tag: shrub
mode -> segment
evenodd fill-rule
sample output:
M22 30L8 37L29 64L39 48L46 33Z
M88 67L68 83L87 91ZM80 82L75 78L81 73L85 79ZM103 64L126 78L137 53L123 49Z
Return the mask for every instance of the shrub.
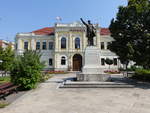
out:
M52 75L44 73L43 72L41 77L40 82L44 82L50 78L52 77Z
M134 66L130 66L132 67L126 69L122 68L119 68L120 71L134 71L138 69L144 69L142 67L133 65Z
M0 62L1 60L0 65L0 72L1 70L4 71L5 74L9 72L12 67L12 63L14 59L14 52L11 47L12 46L8 46L8 48L7 46L4 50L1 46L0 49Z
M150 70L142 69L139 69L135 70L135 73L139 75L149 75L150 77Z
M136 68L135 73L132 77L132 78L144 81L150 81L150 70L144 69L137 69Z
M31 89L35 88L37 84L40 80L41 78L41 71L44 66L44 64L40 62L40 59L41 55L35 51L27 51L21 56L19 56L14 60L13 67L11 70L11 81L15 84L20 85L22 89Z
M130 67L129 70L130 71L136 71L134 70L138 69L138 67L134 65Z
M4 77L0 77L0 84L8 82L10 82L10 77L8 76L2 76Z

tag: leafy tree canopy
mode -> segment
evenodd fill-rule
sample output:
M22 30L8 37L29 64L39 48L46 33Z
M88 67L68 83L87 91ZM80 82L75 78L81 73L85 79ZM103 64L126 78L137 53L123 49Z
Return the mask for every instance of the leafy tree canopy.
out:
M12 67L12 63L14 59L14 52L11 47L12 46L8 46L8 47L4 49L1 47L0 48L0 70L7 71L5 72L10 71L11 67Z
M21 56L17 56L14 61L12 70L11 71L11 81L15 84L19 85L24 89L30 89L35 88L38 82L40 81L41 77L41 70L43 69L44 65L44 63L40 61L41 54L40 54L35 51L32 51L31 50L24 52L25 53Z
M131 60L135 61L137 64L142 66L145 68L150 68L150 1L148 0L129 0L127 6L120 6L117 15L116 19L112 19L111 23L109 27L110 31L111 31L111 35L114 39L114 40L109 46L110 50L116 53L119 57L122 63L127 64Z

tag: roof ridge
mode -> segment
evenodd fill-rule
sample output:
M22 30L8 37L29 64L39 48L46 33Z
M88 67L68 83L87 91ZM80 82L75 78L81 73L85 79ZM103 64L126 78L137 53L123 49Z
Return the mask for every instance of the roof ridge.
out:
M46 27L42 28L31 32L37 35L53 35L54 33L54 27Z
M55 31L54 27L45 27L40 29L30 32L35 34L38 35L54 35L54 29ZM109 28L100 28L100 35L110 35L111 34Z

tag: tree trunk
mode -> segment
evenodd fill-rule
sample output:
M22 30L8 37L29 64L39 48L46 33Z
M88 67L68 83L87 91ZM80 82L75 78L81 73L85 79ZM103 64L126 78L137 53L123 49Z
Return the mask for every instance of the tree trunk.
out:
M125 66L126 64L126 72L128 78L128 65L129 61L126 61Z
M126 63L126 74L128 78L128 68L127 67L128 65Z

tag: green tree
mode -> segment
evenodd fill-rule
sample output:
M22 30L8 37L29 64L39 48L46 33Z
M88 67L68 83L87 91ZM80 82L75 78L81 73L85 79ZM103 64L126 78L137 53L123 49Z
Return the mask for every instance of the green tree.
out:
M0 45L0 71L3 70L2 64L3 62L3 58L4 54L3 56L4 52L4 51L2 47Z
M111 35L114 39L114 40L109 46L110 50L116 53L119 57L122 63L127 65L130 60L134 61L139 65L143 66L145 68L150 68L150 53L149 55L150 47L150 1L148 0L129 0L127 6L120 6L117 15L116 19L112 19L111 23L109 27L110 31L111 31Z
M0 48L0 62L1 60L0 65L0 70L2 70L6 72L10 71L11 67L12 69L12 65L14 58L14 52L11 47L12 46L8 46L8 47L4 49L1 47Z
M106 58L105 63L109 65L109 69L110 69L110 65L114 64L113 63L113 60L108 58Z
M41 77L41 70L43 69L44 65L44 63L40 61L41 54L40 54L35 51L27 51L21 56L17 56L14 61L12 70L11 71L11 81L15 84L19 85L24 89L30 89L35 88L38 82L40 81Z

